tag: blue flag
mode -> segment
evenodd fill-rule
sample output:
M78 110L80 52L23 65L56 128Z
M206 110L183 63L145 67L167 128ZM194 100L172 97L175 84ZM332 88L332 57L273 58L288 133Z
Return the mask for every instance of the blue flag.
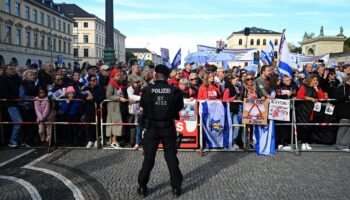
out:
M229 103L223 103L220 101L207 101L205 102L201 102L199 107L199 111L202 115L202 121L203 135L205 143L207 149L218 148L232 148L232 137L233 133L232 130L232 122L230 114Z
M263 126L259 125L254 126L254 136L256 139L256 144L255 149L256 147L256 153L259 155L265 156L266 155L272 155L276 153L275 148L275 123L273 120L269 120L269 124L267 126Z
M174 58L171 65L172 67L173 68L177 68L180 64L181 66L181 48L180 48Z

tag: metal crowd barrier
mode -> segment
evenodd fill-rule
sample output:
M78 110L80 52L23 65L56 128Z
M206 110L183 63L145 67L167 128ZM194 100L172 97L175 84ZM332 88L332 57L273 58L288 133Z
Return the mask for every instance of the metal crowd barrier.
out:
M56 144L57 140L57 134L56 125L77 125L81 126L86 125L95 125L96 127L96 140L98 141L98 113L97 105L96 103L92 101L94 103L95 111L95 122L57 122L56 120L57 114L55 108L54 102L61 102L66 101L66 99L52 100L46 100L26 99L15 99L11 100L5 99L0 99L0 102L19 102L50 101L51 103L51 112L54 112L54 117L52 121L48 122L44 122L44 124L51 125L52 125L51 130L53 129L53 131L51 131L51 135L48 147L48 153L51 153L52 141L54 138L54 142L55 148L57 148ZM41 123L37 122L6 122L1 120L0 123L0 131L2 140L4 143L4 133L3 126L4 124L9 125L13 125L17 124L24 125L36 124L37 125ZM79 101L83 102L83 100L81 99L74 99L71 101ZM99 142L98 142L97 143L99 149ZM0 111L0 115L2 114Z

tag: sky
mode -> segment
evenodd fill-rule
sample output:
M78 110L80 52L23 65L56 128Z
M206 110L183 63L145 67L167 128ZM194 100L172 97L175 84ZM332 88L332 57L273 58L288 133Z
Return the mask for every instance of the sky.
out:
M171 61L180 47L184 58L190 52L196 51L197 44L211 46L215 46L216 41L221 39L225 41L231 33L242 30L246 27L256 27L281 32L286 28L286 38L288 43L294 43L296 46L301 41L305 31L309 33L312 32L319 36L320 27L323 26L325 35L333 36L338 34L341 26L344 28L344 35L350 37L350 0L214 0L178 0L174 1L160 0L114 0L114 27L126 36L126 48L147 48L160 55L160 48L169 48ZM104 20L105 18L105 0L54 0L55 3L75 3L86 11L95 15Z

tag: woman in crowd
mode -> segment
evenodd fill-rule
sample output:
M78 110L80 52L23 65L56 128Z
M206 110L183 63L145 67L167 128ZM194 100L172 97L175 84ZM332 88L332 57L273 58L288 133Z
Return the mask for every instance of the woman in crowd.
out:
M312 74L308 76L306 82L299 89L296 97L299 99L305 100L296 102L296 108L297 110L296 115L297 123L309 123L313 121L314 117L313 109L314 105L317 101L317 99L326 99L325 93L321 89L317 87L318 83L318 75ZM306 126L300 125L302 126L298 126L298 136L301 141L302 145L302 150L310 150L313 148L308 144L313 141L311 141L311 135L313 130L313 126Z
M80 112L79 114L81 102L74 100L77 99L76 93L73 87L69 86L66 90L65 94L66 100L61 103L60 108L60 109L62 113L62 120L63 118L65 122L71 122L75 123L80 121ZM79 138L78 134L79 134L77 125L71 125L67 126L67 125L62 128L65 130L64 133L65 144L69 145L70 146L79 146L80 144Z
M19 97L22 99L34 99L37 94L37 90L38 90L37 86L35 84L35 77L34 70L27 70L23 72L21 85L19 89ZM20 107L20 111L24 122L35 122L36 117L34 107L34 102L32 101L24 101L19 103ZM36 144L34 143L40 142L34 140L38 140L38 136L36 134L36 126L32 124L26 124L28 125L23 125L23 128L25 135L23 139L25 144L31 146Z
M196 73L191 73L189 76L189 88L193 90L195 93L194 98L197 98L198 94L198 90L200 85L198 83L199 78Z
M327 90L325 92L329 95L327 96L331 99L334 99L335 97L335 92L339 85L340 85L340 81L336 78L336 75L335 70L331 69L330 69L326 77L326 81L328 82L327 86Z
M178 87L179 80L181 79L182 75L182 71L179 69L173 69L170 74L169 77L168 83L171 85Z
M296 95L297 90L297 86L296 85L292 83L292 78L291 78L287 76L282 76L282 81L279 87L276 88L276 98L279 99L291 99L295 97ZM283 126L276 126L276 140L277 148L280 150L290 150L290 146L287 145L290 144L291 126L287 126L281 125ZM277 123L291 123L290 121L288 122L280 121ZM291 115L290 118L291 120Z
M74 71L71 77L71 81L68 82L70 82L69 86L73 86L74 89L77 94L80 94L80 91L83 85L81 82L79 82L81 76L79 72L75 71L75 73Z
M34 105L35 107L35 111L37 118L37 122L39 122L38 129L39 127L39 134L41 142L43 147L47 147L51 138L51 124L45 124L45 122L51 122L54 117L54 112L51 112L51 108L50 103L48 100L47 93L47 89L44 87L40 87L39 90L38 95L35 99Z
M130 80L130 85L127 90L129 100L129 115L130 113L129 122L132 123L138 123L138 117L139 119L141 113L140 104L139 102L141 97L141 88L140 83L141 85L141 79L137 76L133 76ZM130 130L130 143L134 150L138 150L141 142L141 134L142 128L140 125L136 125L136 127L131 127Z
M350 76L348 75L343 79L343 83L337 88L335 94L335 98L337 99L338 103L335 108L339 121L339 123L346 124L350 124ZM336 147L345 151L349 151L350 143L350 126L340 126L338 130L336 141Z
M215 84L214 79L215 76L213 72L208 72L210 73L205 74L203 83L200 87L198 92L198 96L197 99L200 100L212 100L221 99L220 85Z
M192 89L189 87L189 83L188 79L183 78L179 80L178 86L179 88L182 93L184 98L190 98L195 99L196 97L196 92Z
M120 107L120 102L125 102L127 98L124 98L124 94L125 88L122 84L122 79L121 74L120 74L118 69L113 69L110 75L110 79L109 83L107 87L106 96L108 100L113 100L110 102L108 102L107 107L108 112L107 115L107 123L122 123L122 119ZM119 126L107 125L106 130L106 136L111 138L111 146L114 148L118 148L121 146L120 145L117 140L117 136L122 136L122 126Z
M231 102L237 100L240 95L240 92L238 86L239 77L235 75L233 75L227 79L225 84L225 88L223 96L223 101L230 101L230 112L233 126L233 137L232 135L233 143L232 141L233 146L232 148L233 150L237 150L240 148L237 144L237 139L239 131L239 126L236 126L240 124L238 121L239 103L235 102Z

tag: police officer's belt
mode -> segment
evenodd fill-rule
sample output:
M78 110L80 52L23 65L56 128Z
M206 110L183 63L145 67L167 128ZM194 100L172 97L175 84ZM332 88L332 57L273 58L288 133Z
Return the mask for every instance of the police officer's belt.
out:
M149 127L152 128L163 128L170 127L174 126L174 122L172 121L149 121Z

